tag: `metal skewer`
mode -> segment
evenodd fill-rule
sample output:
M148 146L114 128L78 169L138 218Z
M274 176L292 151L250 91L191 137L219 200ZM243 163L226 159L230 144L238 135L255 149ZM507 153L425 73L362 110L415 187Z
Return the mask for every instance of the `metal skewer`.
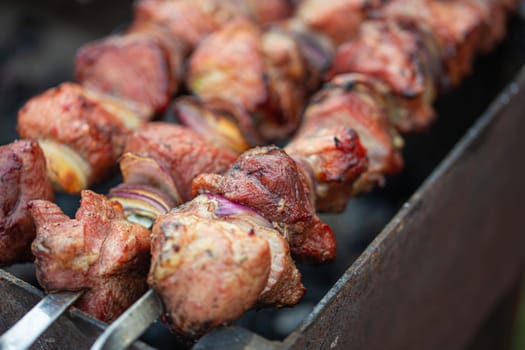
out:
M49 294L45 297L27 313L12 327L0 337L0 350L24 350L29 348L53 323L63 313L85 292L83 290L78 292L64 292Z
M107 328L92 346L90 350L118 350L125 349L131 345L135 340L139 338L142 334L163 312L163 307L159 296L150 288L146 293Z

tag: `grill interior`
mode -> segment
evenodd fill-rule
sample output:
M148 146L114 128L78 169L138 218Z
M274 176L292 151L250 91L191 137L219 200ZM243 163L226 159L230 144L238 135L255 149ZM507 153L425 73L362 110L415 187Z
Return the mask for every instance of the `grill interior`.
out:
M236 323L270 339L283 339L302 321L364 249L456 143L502 88L514 77L525 60L525 5L520 14L511 20L507 39L490 55L478 58L472 75L465 79L460 87L441 97L437 102L438 120L428 132L407 136L404 154L406 162L405 170L400 175L387 179L387 187L378 189L351 202L344 214L322 216L336 233L338 244L337 262L322 266L299 265L307 292L301 303L294 308L278 310L272 309L251 311ZM16 114L19 107L29 98L42 91L63 81L72 79L73 59L76 48L86 42L99 38L119 29L119 25L129 20L131 13L131 1L117 0L111 2L82 0L73 1L57 0L43 2L23 0L14 1L8 0L0 4L0 131L0 144L8 143L16 138ZM172 335L160 325L155 325L142 337L145 342L159 349L172 348L176 341ZM60 207L69 215L74 215L78 205L78 196L58 194L56 200ZM34 267L30 264L12 266L6 270L35 285ZM94 187L95 192L104 193L120 181L119 176ZM169 114L164 119L172 119Z

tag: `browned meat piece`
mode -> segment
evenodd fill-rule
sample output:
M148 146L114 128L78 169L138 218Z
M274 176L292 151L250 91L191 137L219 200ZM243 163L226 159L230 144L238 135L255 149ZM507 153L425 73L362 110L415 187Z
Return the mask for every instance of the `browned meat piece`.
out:
M289 32L277 27L273 27L264 32L261 38L262 52L265 63L265 81L267 85L268 100L265 107L259 112L262 122L257 124L259 130L264 138L270 140L281 139L295 131L300 123L300 115L305 104L309 92L306 86L310 83L310 88L317 88L321 80L314 82L308 79L320 74L307 69L312 67L308 67L302 54L301 47L295 36ZM311 77L308 73L312 73Z
M204 37L220 29L229 22L236 18L243 17L251 18L260 24L264 24L285 18L291 14L291 7L288 1L284 0L259 1L255 0L248 1L236 0L183 0L175 1L153 0L140 0L135 7L135 20L139 22L153 22L167 29L171 36L178 38L193 49Z
M237 20L209 37L196 49L189 62L188 83L191 90L205 102L217 99L225 100L242 107L250 113L254 113L258 106L262 105L268 98L264 76L265 67L260 38L261 33L255 25L245 20Z
M213 193L223 196L229 200L251 208L270 221L282 234L289 243L293 255L300 259L312 262L324 262L334 259L336 251L334 235L332 231L315 213L315 199L308 176L285 152L275 147L264 147L250 150L242 154L228 171L224 175L214 174L203 174L195 178L193 182L193 191L194 195L201 193Z
M435 36L441 58L447 70L448 84L457 85L465 75L470 71L473 58L480 45L480 35L483 30L484 21L479 11L466 1L458 0L445 1L425 0L390 0L379 12L382 18L390 18L397 21L408 22L415 26L420 26Z
M157 164L156 171L161 171L169 175L163 178L171 178L174 185L169 184L164 180L157 181L162 183L157 185L164 189L175 188L183 201L191 200L191 185L193 178L199 174L207 172L216 172L220 173L227 170L238 156L229 150L215 146L199 135L185 127L161 122L154 122L146 124L128 137L125 148L125 152L133 153L138 156L154 160ZM145 169L139 166L129 167L126 177L130 182L151 184L150 178L141 170ZM170 194L176 204L178 200L171 189ZM140 173L136 178L133 174L134 170Z
M204 37L220 28L223 21L227 21L235 16L229 7L221 8L217 3L207 8L205 5L206 1L175 1L153 0L141 0L136 3L134 17L136 22L151 22L165 28L171 36L179 39L193 49ZM218 12L214 17L214 11ZM210 4L214 3L210 0Z
M481 50L485 52L491 51L497 43L498 43L505 37L507 24L508 11L516 7L516 3L512 0L508 1L494 0L466 0L465 3L471 6L476 11L483 22L483 27L481 35L480 33L481 43Z
M184 60L185 60L190 48L182 41L178 38L172 36L166 28L151 22L136 21L128 28L127 33L133 36L142 36L147 37L156 41L160 48L162 48L168 60L170 68L170 87L173 91L177 91L182 79L184 71Z
M87 290L75 305L80 309L98 319L108 322L116 318L147 290L146 277L149 266L150 232L141 226L127 222L121 207L118 203L107 200L104 196L85 190L82 194L81 204L74 219L70 219L54 203L39 200L30 202L30 209L36 225L37 236L32 246L35 262L38 281L47 292Z
M307 95L318 87L332 57L332 47L320 37L309 31L293 20L272 27L261 33L243 21L248 30L246 35L241 35L241 29L233 34L235 42L221 38L231 46L220 49L226 60L213 53L213 48L207 41L201 45L208 46L193 57L198 76L189 76L195 79L192 86L201 99L186 97L179 98L174 105L175 111L180 121L213 142L221 144L239 153L253 146L265 143L264 139L280 139L296 129ZM243 70L238 67L237 61L244 60L242 55L231 56L230 53L246 43L246 50L254 56L244 62ZM236 76L258 78L253 82L257 87L257 91L249 91L248 79L240 80ZM255 66L248 66L249 60L256 62ZM220 40L216 40L215 44L222 47ZM255 34L262 35L259 41ZM267 97L256 96L262 94Z
M46 157L49 177L56 188L67 192L76 193L93 183L102 179L114 168L123 148L126 133L140 125L143 121L125 105L117 101L93 92L73 83L63 83L59 87L51 89L29 100L20 110L18 116L18 132L21 137L37 140L42 148Z
M161 30L152 26L143 25L132 28L133 32L123 35L117 35L85 45L78 51L75 63L75 77L84 86L109 94L118 98L132 101L141 105L147 112L144 117L151 118L153 114L163 112L177 87L180 78L179 74L182 64L183 51L181 47L165 38Z
M310 176L314 186L316 197L316 209L321 212L340 212L344 210L350 197L354 194L354 182L368 169L368 161L366 155L366 150L362 145L356 132L348 124L340 124L339 118L323 118L309 117L303 124L300 130L286 147L286 151Z
M37 199L53 200L53 193L52 188L46 177L46 164L43 152L35 141L23 140L0 146L0 266L30 260L32 256L30 246L35 236L35 229L33 220L27 207L29 201Z
M306 0L301 2L297 9L297 17L304 22L307 26L316 30L328 36L338 45L353 38L362 21L366 18L368 12L381 6L385 0L336 0L332 1L318 0Z
M336 146L346 138L351 138L351 132L346 129L352 129L359 135L359 139L366 150L369 163L368 170L364 172L353 186L353 190L357 193L383 183L383 176L394 174L400 171L403 165L400 149L404 142L389 122L388 111L392 109L374 83L363 76L355 74L337 75L329 84L315 96L305 112L304 125L286 150L295 156L301 156L306 162L310 163L315 172L324 171L324 167L330 168L330 164L317 164L318 158L308 156L319 153L316 148L321 148L332 143ZM318 194L320 201L319 206L321 211L342 209L350 190L349 188L338 193L336 187L326 195ZM325 132L325 130L339 130L339 134L350 133L350 135L333 138L334 131ZM359 154L348 153L351 157Z
M418 32L415 28L406 28L391 21L367 21L363 23L358 32L356 38L342 45L338 49L329 77L343 73L358 73L379 79L387 84L398 101L397 119L393 121L396 127L402 132L417 131L425 128L433 121L435 112L432 107L436 94L435 87L441 74L439 57L431 40L425 40L422 33Z
M232 203L230 208L222 208L217 197L201 196L157 219L153 228L152 249L152 262L148 282L163 298L173 328L176 332L195 337L200 336L209 329L238 318L255 304L268 284L268 279L271 274L271 251L268 243L260 231L270 231L272 227L265 227L264 220L255 214L241 215L235 215L238 211ZM234 214L234 219L231 223L227 217Z
M253 18L256 22L262 26L266 24L278 21L287 18L292 15L294 9L292 5L292 1L288 0L268 0L264 1L256 0L250 0L246 1L241 1L241 3L247 3L249 7L249 11L250 15L249 17Z
M220 105L241 124L246 113L251 119L252 127L240 126L243 131L252 128L256 129L264 140L273 140L282 139L296 129L300 121L300 114L310 89L318 86L312 82L312 76L321 76L312 72L315 67L314 61L307 61L306 50L307 40L300 41L297 33L282 27L273 27L263 32L247 20L239 19L211 35L199 45L190 59L188 77L188 84L192 92L207 104L223 101ZM316 49L323 50L320 44Z

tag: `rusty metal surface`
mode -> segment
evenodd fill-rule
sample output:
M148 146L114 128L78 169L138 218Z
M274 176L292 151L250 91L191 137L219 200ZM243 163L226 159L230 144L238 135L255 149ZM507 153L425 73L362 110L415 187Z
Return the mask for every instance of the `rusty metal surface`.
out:
M516 281L524 267L525 236L523 226L525 202L525 165L522 154L525 149L525 71L522 71L516 83L510 85L427 180L389 224L337 283L298 330L290 335L286 341L287 347L298 349L337 348L346 349L460 349L466 346L491 309Z
M57 322L43 334L37 342L33 345L32 349L46 350L57 349L89 349L101 332L104 326L100 323L87 317L78 311L73 311L61 316ZM0 334L4 332L26 313L25 312L40 301L44 294L32 286L22 281L1 269L0 270ZM130 349L141 350L150 350L153 348L141 343L137 343Z

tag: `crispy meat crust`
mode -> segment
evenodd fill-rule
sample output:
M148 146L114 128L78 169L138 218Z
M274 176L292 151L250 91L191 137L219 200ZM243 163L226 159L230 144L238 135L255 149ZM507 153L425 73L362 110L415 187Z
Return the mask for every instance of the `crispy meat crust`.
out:
M338 118L326 118L322 116L317 117L313 116L305 120L300 130L286 147L285 151L298 163L309 177L314 185L316 200L316 209L321 212L340 212L344 210L349 199L354 192L354 182L368 169L368 162L366 150L363 146L357 134L351 126L345 124L341 124Z
M206 193L213 193L223 196L229 200L251 208L273 223L289 243L293 256L303 260L313 262L324 262L334 259L336 252L335 241L332 230L315 214L315 199L308 177L300 167L283 151L275 147L263 147L250 150L242 154L228 171L224 175L214 174L204 174L197 176L193 182L193 194Z
M349 74L336 76L328 85L315 96L305 112L305 125L297 136L298 141L294 141L288 148L292 154L307 153L314 145L309 145L302 141L302 134L314 133L336 126L341 130L352 129L359 135L359 140L366 150L368 161L368 169L360 177L353 186L355 193L370 189L375 185L384 183L383 176L398 173L402 168L403 162L400 150L403 142L389 121L388 106L381 93L375 89L375 85L362 76ZM342 198L333 202L336 207L342 209L341 205L346 202L344 198L348 192ZM327 197L326 204L330 203L329 199L334 200L337 195ZM311 158L305 159L312 162ZM334 144L339 141L333 140ZM317 168L314 163L313 168Z
M379 79L387 84L391 91L393 96L398 100L399 108L403 110L400 117L394 121L397 128L403 132L417 131L426 128L434 119L435 114L432 105L436 94L435 87L438 82L438 77L441 73L439 59L435 53L435 45L422 33L413 27L405 27L393 21L383 20L385 21L367 21L363 23L358 32L356 38L340 46L329 74L329 78L341 73L358 73Z
M16 262L29 261L32 257L30 246L35 236L35 228L33 220L27 207L29 202L36 199L53 200L53 192L50 184L46 177L46 166L44 154L36 142L28 140L21 140L0 147L0 265L11 264Z

